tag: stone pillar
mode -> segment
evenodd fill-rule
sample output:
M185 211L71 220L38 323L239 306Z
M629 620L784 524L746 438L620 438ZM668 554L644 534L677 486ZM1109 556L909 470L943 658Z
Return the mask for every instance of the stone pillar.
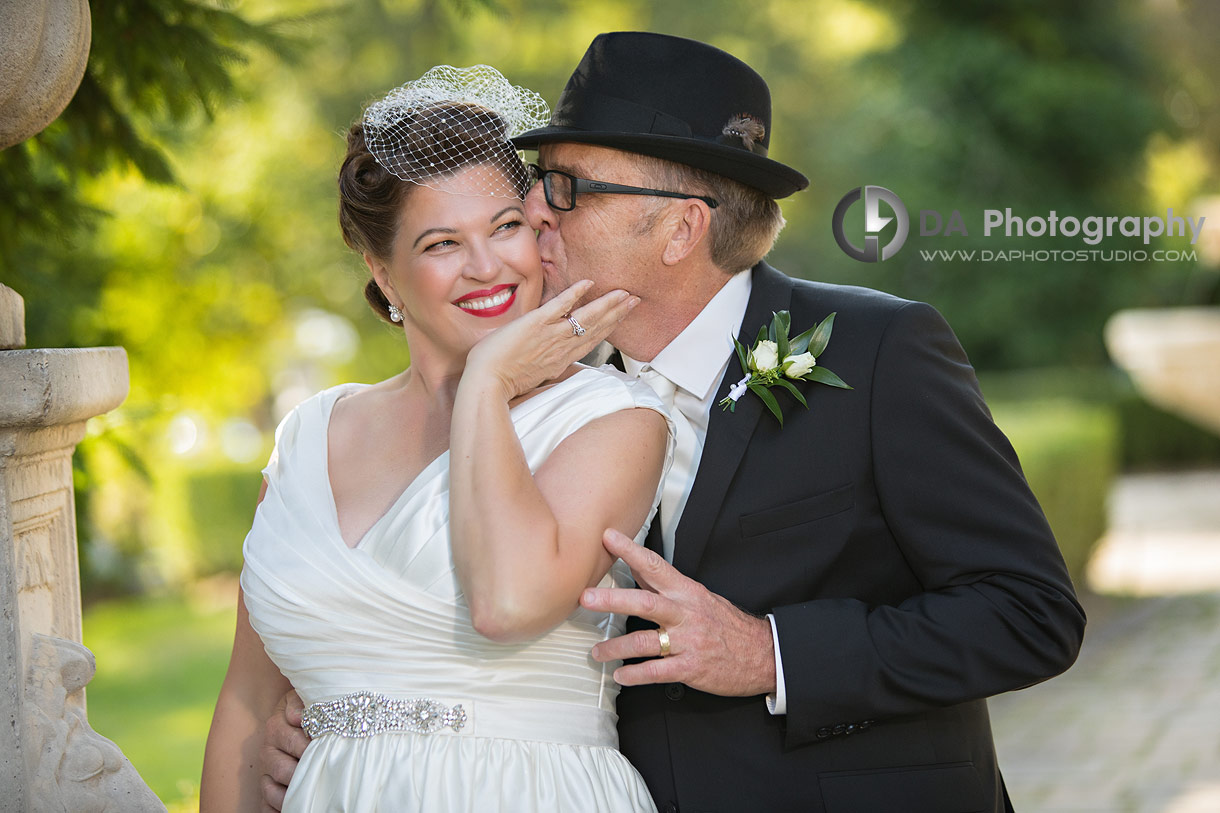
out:
M94 657L81 643L81 610L71 456L84 434L87 419L118 407L128 391L127 359L123 348L24 349L24 303L17 293L0 284L0 675L0 725L0 812L9 813L165 810L115 745L91 730L86 717L84 687L94 674Z

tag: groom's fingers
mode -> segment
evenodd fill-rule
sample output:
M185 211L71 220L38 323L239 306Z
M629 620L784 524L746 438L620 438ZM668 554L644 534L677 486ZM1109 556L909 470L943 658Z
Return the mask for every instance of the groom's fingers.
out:
M263 775L260 781L260 791L262 795L262 802L260 813L266 813L270 811L277 813L281 811L286 794L286 787L274 782L269 776Z
M621 559L630 569L637 584L651 590L676 596L686 592L694 582L679 572L661 556L655 552L638 544L624 534L614 529L607 529L603 536L603 545L612 557Z
M676 656L670 656L622 666L615 670L613 678L621 686L631 686L666 683L680 683L687 679L685 676L688 670L683 659Z
M605 549L628 564L642 589L589 588L582 592L581 605L588 609L633 615L653 621L665 629L669 643L668 653L661 656L661 637L657 630L637 631L596 644L592 656L599 661L647 657L645 662L624 665L615 671L615 680L623 686L653 683L681 683L704 692L726 696L752 696L776 691L774 644L770 622L744 612L728 600L680 573L655 552L638 546L622 534L609 529L602 538Z
M289 725L293 727L301 728L303 724L303 714L305 707L302 699L295 690L287 693L284 698L285 708L285 718ZM308 744L308 739L304 739L301 748ZM301 753L292 752L299 757Z
M265 723L263 742L259 750L259 756L261 772L260 787L264 808L277 811L281 809L286 791L299 760L310 740L301 727L303 701L295 691L289 691L278 703L272 716Z
M581 606L591 611L635 616L647 619L664 626L675 626L681 622L681 611L677 604L663 595L644 589L616 588L587 588L582 593L580 600Z
M310 740L301 725L303 703L296 691L289 691L279 702L271 717L266 721L264 729L264 746L269 749L268 755L278 752L291 760L291 766L295 767L296 762L302 755ZM275 778L282 779L275 772L265 771ZM291 777L290 770L287 778Z
M630 633L603 641L594 646L591 651L594 660L601 662L639 658L657 658L660 654L660 647L658 629L648 629Z

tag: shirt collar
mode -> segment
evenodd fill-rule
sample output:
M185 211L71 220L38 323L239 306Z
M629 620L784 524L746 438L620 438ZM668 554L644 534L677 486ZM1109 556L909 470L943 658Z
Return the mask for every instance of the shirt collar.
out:
M750 268L733 275L686 328L676 337L650 362L641 362L621 353L625 371L630 375L638 377L644 367L649 366L677 386L704 401L722 378L726 360L734 352L733 339L739 334L752 289L752 276Z

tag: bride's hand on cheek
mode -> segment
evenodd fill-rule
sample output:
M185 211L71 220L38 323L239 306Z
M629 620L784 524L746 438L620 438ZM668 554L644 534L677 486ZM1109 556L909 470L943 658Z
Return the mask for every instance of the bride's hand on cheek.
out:
M463 378L499 386L506 401L530 391L546 381L557 377L569 366L586 355L599 343L606 338L639 302L639 298L621 290L612 291L580 307L575 306L594 284L584 279L574 284L548 302L482 338L469 353ZM584 331L577 335L569 313Z

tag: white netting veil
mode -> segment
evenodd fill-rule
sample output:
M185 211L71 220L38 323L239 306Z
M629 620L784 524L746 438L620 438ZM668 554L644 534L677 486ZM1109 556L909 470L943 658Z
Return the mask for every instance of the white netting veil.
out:
M528 175L521 158L509 140L522 132L547 125L550 113L546 102L535 92L512 84L494 68L483 64L461 69L443 64L432 68L419 78L393 90L385 98L369 106L362 120L366 147L381 166L404 181L459 194L482 196L522 197L529 186Z

